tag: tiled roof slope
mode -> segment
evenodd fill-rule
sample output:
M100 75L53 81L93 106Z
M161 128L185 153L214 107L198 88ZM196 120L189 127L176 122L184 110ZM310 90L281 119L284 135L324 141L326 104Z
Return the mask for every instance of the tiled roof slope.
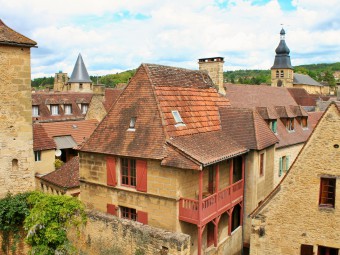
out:
M36 92L32 94L32 105L35 105L39 107L39 117L33 117L33 121L46 122L54 121L77 120L84 119L86 114L82 114L78 104L84 103L85 104L89 104L92 98L92 93L68 92L51 92L53 93L47 92ZM59 105L59 115L52 116L50 111L47 105L50 104L55 104ZM72 114L66 115L62 107L65 104L72 104Z
M320 87L323 86L323 85L316 81L308 75L301 74L297 73L294 73L293 84L301 84L305 85L320 86Z
M51 137L48 136L43 127L41 124L33 124L33 147L34 151L45 150L51 149L55 149L56 147L56 145L54 141Z
M227 107L222 107L224 108L220 108L220 112L223 132L231 137L240 144L250 149L261 150L278 142L276 135L270 130L267 124L256 111L251 109Z
M122 89L106 88L105 91L104 101L103 104L106 111L107 112L108 112L110 108L118 98L122 92L123 91Z
M233 141L222 136L218 107L229 105L229 101L217 94L209 77L204 73L178 68L148 64L142 64L138 69L135 75L88 141L80 150L124 156L158 159L162 159L162 164L184 168L197 169L197 167L241 153L245 153L247 149ZM183 119L185 126L176 126L171 111L177 109ZM132 117L137 117L134 131L128 131L130 121ZM178 158L179 162L175 162Z
M34 41L26 37L10 28L0 19L0 44L11 45L29 47L34 47L37 43Z
M98 120L83 120L79 121L74 121L58 122L44 123L34 124L33 129L39 128L40 129L42 128L50 139L57 136L64 136L71 135L72 137L78 145L82 144L92 133L95 129L98 124ZM35 140L39 140L44 139L38 135L34 136L34 142L36 142Z
M309 112L308 123L311 127L313 129L314 129L316 125L322 116L324 112L319 111L317 112Z
M310 94L303 88L286 88L297 103L298 104L302 106L316 106L316 101L320 99L321 99L324 101L328 101L330 97L328 96L320 95Z
M80 157L76 156L64 164L61 168L54 171L41 177L39 177L43 180L65 189L78 187L80 186L79 181L79 158Z

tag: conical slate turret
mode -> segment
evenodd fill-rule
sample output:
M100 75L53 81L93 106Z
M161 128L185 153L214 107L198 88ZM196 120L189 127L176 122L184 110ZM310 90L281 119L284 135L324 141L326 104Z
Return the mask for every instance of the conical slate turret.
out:
M92 82L89 76L86 68L82 58L81 54L79 54L75 65L71 76L68 82L71 83L92 83Z

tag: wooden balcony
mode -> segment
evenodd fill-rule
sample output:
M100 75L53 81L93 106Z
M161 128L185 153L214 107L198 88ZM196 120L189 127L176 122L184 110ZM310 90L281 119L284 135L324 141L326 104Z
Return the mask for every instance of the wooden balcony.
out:
M243 200L243 178L241 180L231 185L226 188L203 199L200 205L198 200L186 198L181 198L179 202L179 219L183 221L198 225L203 225L225 212ZM201 208L201 217L199 217L199 211Z

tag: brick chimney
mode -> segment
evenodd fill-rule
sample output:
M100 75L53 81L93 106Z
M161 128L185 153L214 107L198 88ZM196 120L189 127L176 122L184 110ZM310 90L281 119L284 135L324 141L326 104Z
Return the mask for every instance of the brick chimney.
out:
M199 70L206 70L214 83L218 88L218 92L221 94L225 95L226 93L223 84L223 70L224 58L222 57L214 57L210 58L203 58L199 59L198 63L199 65Z

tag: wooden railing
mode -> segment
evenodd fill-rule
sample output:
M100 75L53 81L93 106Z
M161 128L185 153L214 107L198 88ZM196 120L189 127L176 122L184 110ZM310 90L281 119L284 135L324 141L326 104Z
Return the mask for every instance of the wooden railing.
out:
M201 220L201 224L205 224L226 211L240 202L243 198L243 180L241 180L224 189L207 197L203 199L201 205L202 211ZM199 201L194 199L181 198L179 202L179 219L183 221L189 222L195 224L199 224Z

